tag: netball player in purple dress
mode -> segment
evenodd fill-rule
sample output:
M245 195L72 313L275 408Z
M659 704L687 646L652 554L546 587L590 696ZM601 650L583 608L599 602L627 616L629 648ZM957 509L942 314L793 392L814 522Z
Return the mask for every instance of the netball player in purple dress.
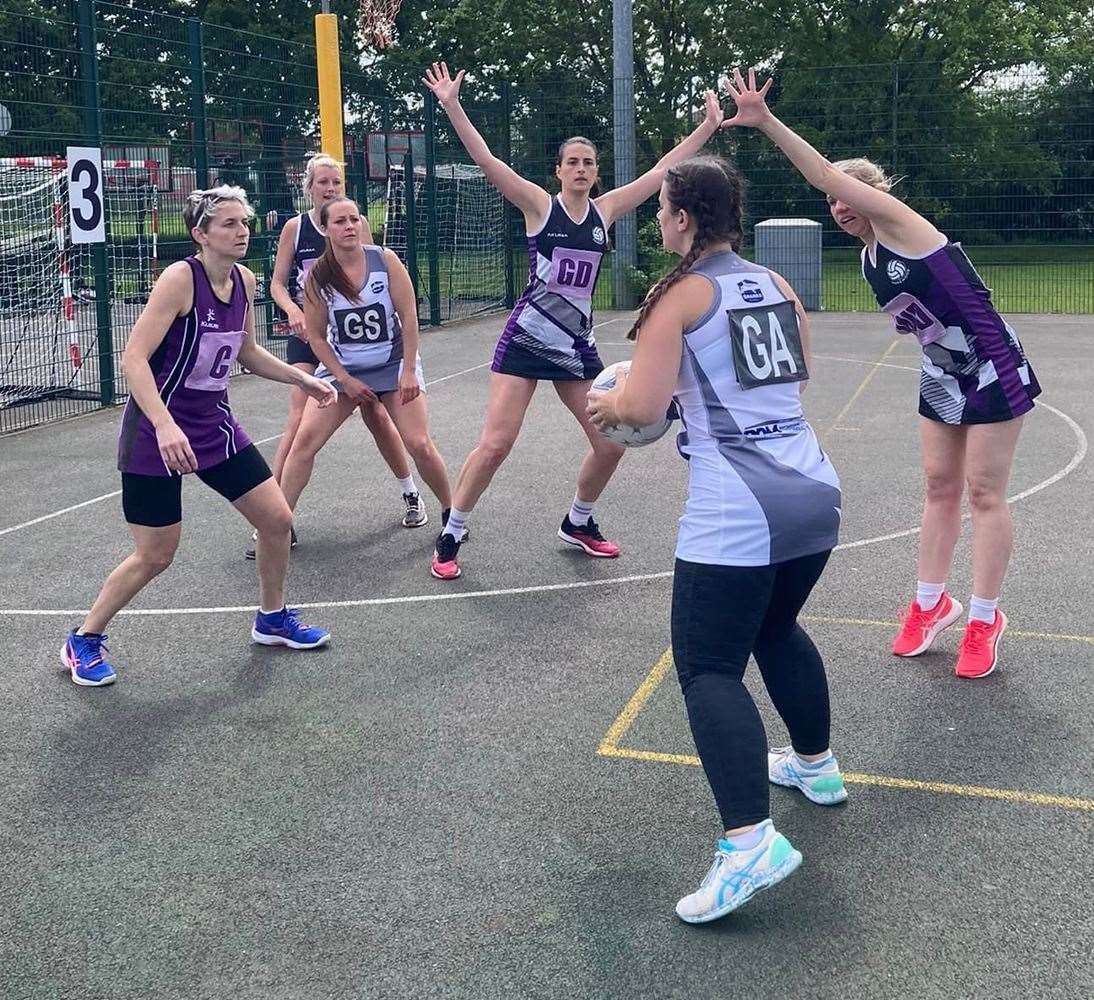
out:
M457 480L451 513L437 541L430 572L439 579L451 580L461 575L457 555L468 515L513 446L538 383L547 380L582 427L591 445L579 471L575 499L558 532L560 539L594 557L618 557L620 546L604 538L592 517L593 506L609 480L625 450L596 431L584 409L590 383L603 368L593 337L592 298L612 223L657 193L666 169L696 153L721 124L724 115L712 90L706 93L706 117L698 127L645 174L624 186L597 197L598 164L595 146L583 137L572 137L561 145L555 171L562 191L556 196L520 176L493 155L458 101L464 70L451 77L445 63L434 63L424 80L445 110L465 148L491 184L524 215L529 251L529 283L510 315L493 358L485 423L477 446L468 457Z
M329 633L303 624L283 600L292 521L291 511L261 454L234 417L227 398L227 382L235 362L262 377L300 387L324 407L334 402L335 394L325 383L279 360L256 344L253 305L255 275L237 263L246 255L252 211L242 188L223 186L190 194L183 220L200 251L166 268L132 330L122 361L132 394L123 414L118 453L124 512L136 549L109 575L84 622L69 634L60 654L76 685L100 687L117 679L112 666L103 658L105 629L112 618L173 561L181 533L181 476L192 472L232 503L257 530L257 559L261 603L251 633L254 642L303 649L326 645Z
M892 645L895 656L916 656L928 649L938 634L962 616L962 605L945 592L945 581L960 532L962 495L967 485L973 528L973 589L969 619L956 663L956 675L967 678L984 677L995 669L1007 619L997 604L1013 545L1012 519L1006 501L1006 488L1022 421L1041 389L1015 332L993 307L990 294L960 245L949 241L935 226L888 192L892 183L878 166L863 158L832 163L772 114L764 99L772 80L757 88L753 69L746 82L735 68L734 85L726 84L738 111L724 126L752 126L772 140L809 182L826 194L832 216L841 229L863 241L862 268L881 309L888 313L897 333L914 335L923 348L919 403L922 458L927 485L920 540L917 593L904 615L903 627Z

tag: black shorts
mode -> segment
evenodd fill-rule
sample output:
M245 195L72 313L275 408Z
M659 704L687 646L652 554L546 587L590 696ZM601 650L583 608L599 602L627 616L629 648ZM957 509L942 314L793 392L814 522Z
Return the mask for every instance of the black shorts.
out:
M317 367L319 363L308 342L301 339L295 335L290 335L286 347L286 362L292 365L302 363Z
M182 514L181 492L182 488L182 475L154 476L122 472L122 502L125 519L128 523L150 527L165 527L180 523ZM253 444L224 461L194 474L230 502L234 502L254 488L273 476L264 458Z

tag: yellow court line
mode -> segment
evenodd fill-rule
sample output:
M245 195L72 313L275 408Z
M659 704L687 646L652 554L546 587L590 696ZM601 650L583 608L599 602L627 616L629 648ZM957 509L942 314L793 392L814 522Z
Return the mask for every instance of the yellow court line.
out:
M826 430L822 432L821 437L826 437L836 427L858 399L883 365L886 359L899 344L899 340L893 340L885 351L864 376L859 385Z
M844 773L844 780L848 783L1006 801L1014 803L1056 807L1065 809L1094 812L1094 800L1017 790L927 781L861 773ZM601 756L699 767L701 763L698 756L666 753L620 747L619 744L673 665L671 648L663 653L611 726L597 748L597 754ZM891 622L876 622L848 619L827 619L813 618L812 621L893 626ZM1082 641L1094 641L1091 636L1059 636ZM1027 633L1040 638L1047 633Z
M849 784L869 785L906 790L912 790L977 798L987 798L1022 804L1049 806L1073 810L1094 812L1094 800L980 786L970 786L859 773L843 773L844 781ZM702 762L695 755L671 754L617 747L607 747L602 743L597 753L602 756L633 759L663 763L697 766Z

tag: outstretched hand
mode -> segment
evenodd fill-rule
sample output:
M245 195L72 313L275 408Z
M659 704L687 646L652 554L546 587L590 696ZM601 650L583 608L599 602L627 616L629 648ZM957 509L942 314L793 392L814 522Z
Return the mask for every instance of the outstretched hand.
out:
M459 70L454 78L451 77L446 62L432 63L432 67L426 69L426 74L422 80L442 105L458 99L460 87L465 74L465 70Z
M704 123L710 126L714 132L722 127L725 115L720 102L714 90L708 89L705 92L705 112Z
M724 121L720 127L745 126L756 127L764 123L772 114L766 104L765 97L773 83L773 78L769 78L760 88L756 88L756 77L754 68L749 67L747 84L742 76L739 69L735 67L733 71L733 84L728 79L723 81L723 87L736 104L737 110L733 118Z

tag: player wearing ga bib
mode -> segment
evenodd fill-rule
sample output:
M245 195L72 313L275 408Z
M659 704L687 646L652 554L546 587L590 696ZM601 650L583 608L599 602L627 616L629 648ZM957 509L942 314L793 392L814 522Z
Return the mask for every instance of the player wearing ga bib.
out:
M947 241L922 257L898 253L875 239L872 255L867 245L862 250L862 272L882 309L888 314L897 333L914 335L923 347L919 410L920 415L947 424L979 424L1010 420L1029 411L1041 390L1014 330L992 306L991 295L960 245Z
M708 256L687 273L707 278L715 291L710 309L683 335L683 356L674 397L685 429L678 435L678 448L689 464L689 494L678 537L677 557L692 562L723 565L771 565L834 548L840 524L841 498L838 477L802 412L799 383L808 377L794 304L782 294L767 270L728 252Z
M219 299L212 289L204 267L195 256L185 258L193 276L193 307L187 315L174 319L164 339L149 360L160 396L175 422L185 434L198 461L198 471L215 466L247 448L251 440L237 422L228 403L227 384L244 338L248 304L241 271L234 264L231 271L232 291L228 303ZM132 396L126 405L119 434L118 467L122 472L148 476L177 476L164 463L153 426Z
M584 218L574 221L557 195L553 197L545 220L537 232L528 234L529 282L511 313L497 345L491 370L532 379L557 381L594 379L603 368L592 332L592 297L598 280L602 258L607 248L607 228L593 200L587 200Z
M328 314L327 341L347 373L363 382L378 395L397 390L404 359L404 347L400 321L390 294L389 277L383 248L371 245L363 247L368 265L368 274L356 300L351 301L335 288L324 291ZM342 388L338 379L321 363L316 371L316 377L328 381L338 389ZM413 361L419 386L425 389L420 357Z

